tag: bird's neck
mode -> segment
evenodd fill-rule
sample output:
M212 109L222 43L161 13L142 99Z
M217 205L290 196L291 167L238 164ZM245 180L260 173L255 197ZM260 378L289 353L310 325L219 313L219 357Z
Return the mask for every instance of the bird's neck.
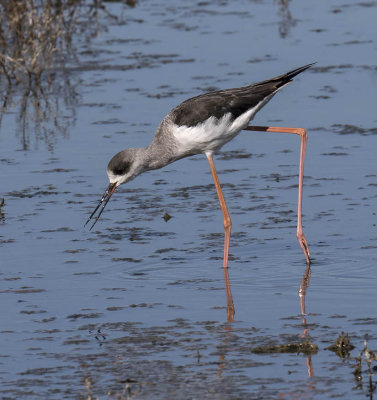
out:
M154 140L148 147L142 148L134 148L135 158L134 162L135 170L135 176L147 171L161 168L176 160L172 155L170 151L160 143Z
M147 163L149 170L161 168L174 161L178 159L175 142L174 138L170 131L170 126L164 120L157 130L154 137L152 142L149 146L144 149Z
M144 149L147 165L147 170L159 169L169 164L175 160L170 151L159 143L155 141L153 141L150 146Z

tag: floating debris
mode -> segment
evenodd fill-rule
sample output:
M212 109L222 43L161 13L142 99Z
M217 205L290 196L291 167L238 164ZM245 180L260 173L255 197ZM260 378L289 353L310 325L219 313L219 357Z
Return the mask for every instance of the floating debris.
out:
M172 218L170 214L169 216L169 214L165 212L163 216L163 218L165 221L166 222L167 222Z

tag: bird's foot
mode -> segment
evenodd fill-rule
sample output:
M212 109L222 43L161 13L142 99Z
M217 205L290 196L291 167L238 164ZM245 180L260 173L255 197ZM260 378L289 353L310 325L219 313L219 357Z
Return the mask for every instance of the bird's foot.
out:
M310 252L308 244L304 234L302 233L304 232L299 232L301 233L297 233L297 238L304 254L305 256L307 265L310 265L311 263L310 256Z

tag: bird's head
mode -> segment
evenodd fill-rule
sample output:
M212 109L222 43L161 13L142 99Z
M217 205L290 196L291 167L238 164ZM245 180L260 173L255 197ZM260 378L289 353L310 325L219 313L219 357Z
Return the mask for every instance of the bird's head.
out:
M144 153L144 149L135 148L131 149L124 150L116 154L110 161L108 165L106 171L111 185L112 184L116 184L118 186L124 183L128 182L144 171L142 159L140 155L141 152Z
M118 186L131 180L141 173L146 170L145 163L145 149L134 148L136 149L133 149L124 150L116 154L110 161L106 170L110 183L97 206L88 219L85 225L91 220L99 208L101 208L90 229L92 229L100 217L112 195Z

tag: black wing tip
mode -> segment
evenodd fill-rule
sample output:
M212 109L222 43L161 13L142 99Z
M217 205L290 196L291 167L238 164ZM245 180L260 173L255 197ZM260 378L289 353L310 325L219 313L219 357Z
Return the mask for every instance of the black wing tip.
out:
M263 81L250 85L252 87L264 86L264 85L268 84L268 85L272 84L276 86L276 88L279 88L291 82L292 82L293 78L302 72L308 69L317 63L315 62L308 64L290 71L286 73L267 80Z
M290 80L302 72L308 69L318 62L314 62L309 64L308 64L290 71L283 75L284 78Z

